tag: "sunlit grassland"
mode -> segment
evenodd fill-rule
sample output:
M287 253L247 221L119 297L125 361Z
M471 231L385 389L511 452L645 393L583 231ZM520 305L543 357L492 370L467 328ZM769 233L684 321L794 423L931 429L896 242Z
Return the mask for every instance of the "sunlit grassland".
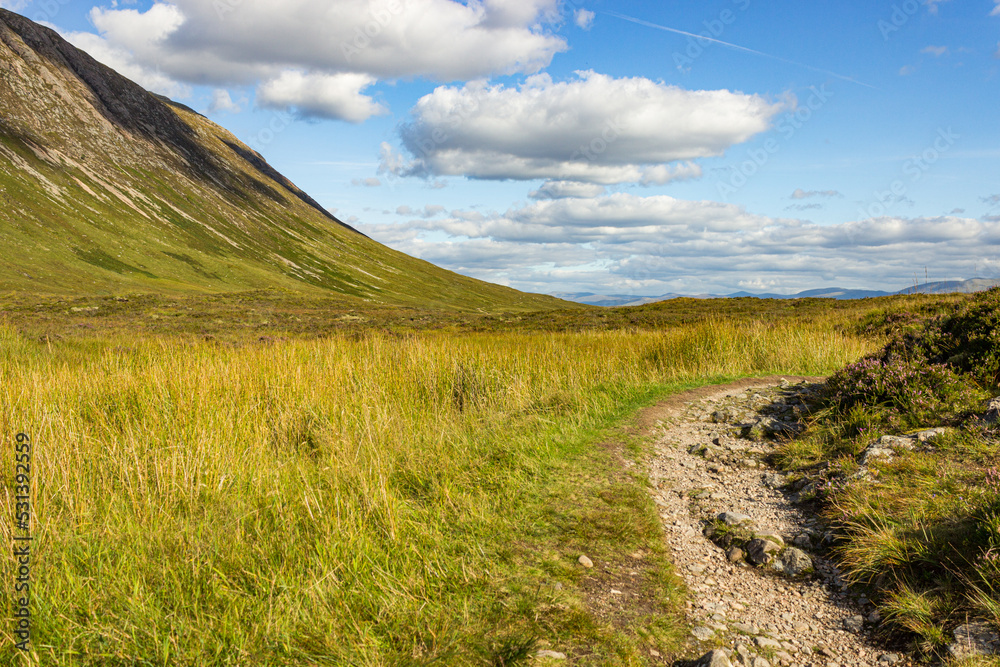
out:
M540 643L577 654L577 664L643 664L649 647L672 650L670 628L614 628L593 615L579 593L576 556L639 548L663 556L654 511L638 475L621 482L613 455L593 443L641 405L681 386L751 374L830 372L870 350L870 343L821 320L810 323L714 320L657 332L353 335L238 346L174 337L40 343L0 328L0 433L3 439L0 540L12 544L13 435L24 430L34 438L33 647L44 664L515 664ZM661 558L647 585L661 591L665 615L670 612L669 567ZM4 548L0 604L11 609L11 550ZM11 623L0 626L3 661L12 659Z

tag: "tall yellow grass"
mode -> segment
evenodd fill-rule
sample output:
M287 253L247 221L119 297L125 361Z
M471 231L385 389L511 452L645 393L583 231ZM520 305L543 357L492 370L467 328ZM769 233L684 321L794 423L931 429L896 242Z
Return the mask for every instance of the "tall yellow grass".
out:
M12 544L12 439L19 430L31 434L34 446L34 649L49 664L295 664L309 661L373 665L434 658L463 665L473 636L485 632L504 564L495 559L499 544L515 537L528 517L521 497L547 463L560 455L558 434L605 422L619 404L673 383L756 374L829 372L868 351L866 342L823 325L713 322L657 333L415 335L406 339L377 335L230 347L181 339L125 340L43 346L0 328L0 435L4 440L0 540ZM4 547L1 606L11 608L10 549ZM10 622L0 627L1 656L12 659Z

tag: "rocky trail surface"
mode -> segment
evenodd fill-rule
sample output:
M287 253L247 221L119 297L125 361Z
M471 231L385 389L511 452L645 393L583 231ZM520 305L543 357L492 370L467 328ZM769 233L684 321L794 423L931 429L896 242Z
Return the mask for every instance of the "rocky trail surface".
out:
M800 415L817 390L816 379L791 377L742 382L683 395L658 415L656 455L650 467L652 490L662 519L672 559L690 591L687 613L693 628L688 654L702 657L688 663L691 667L741 665L754 667L787 666L845 667L855 665L907 665L910 659L882 646L873 637L878 615L863 596L853 594L835 566L824 557L826 543L833 537L810 510L811 489L805 479L797 483L769 468L765 460L779 438L796 432Z

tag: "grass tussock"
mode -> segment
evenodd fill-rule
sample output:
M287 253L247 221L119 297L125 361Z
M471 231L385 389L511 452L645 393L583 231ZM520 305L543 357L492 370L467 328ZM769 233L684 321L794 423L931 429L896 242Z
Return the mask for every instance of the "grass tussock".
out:
M896 313L865 321L866 328L882 328L889 338L882 350L837 372L829 380L824 404L812 415L813 422L806 436L783 446L778 459L788 468L826 467L823 498L828 519L840 529L841 541L835 550L852 580L869 587L890 627L911 637L915 645L928 654L939 653L953 640L951 630L973 618L1000 626L1000 430L993 416L985 414L985 399L997 395L1000 378L1000 289L994 289L922 318ZM862 471L858 455L884 435L901 435L935 427L944 429L925 443L914 441L913 451L897 450L890 460L873 461Z
M521 664L542 645L576 652L581 664L642 664L652 646L671 651L678 633L670 624L679 597L663 554L654 507L641 489L644 446L593 447L594 441L639 406L673 388L714 378L781 372L816 374L841 366L868 351L864 339L824 324L709 321L659 332L350 335L234 346L170 337L35 342L0 326L0 433L30 432L34 446L34 646L42 661L51 664L359 664ZM653 605L626 618L600 614L589 606L576 559L582 552L612 561L625 550L645 559L641 585ZM11 517L12 452L3 448L0 512ZM622 474L622 455L640 462L635 475ZM2 625L0 643L10 660L9 624ZM3 522L0 539L10 545L11 525ZM0 605L10 610L10 588L4 586ZM7 549L0 570L9 572L13 562Z

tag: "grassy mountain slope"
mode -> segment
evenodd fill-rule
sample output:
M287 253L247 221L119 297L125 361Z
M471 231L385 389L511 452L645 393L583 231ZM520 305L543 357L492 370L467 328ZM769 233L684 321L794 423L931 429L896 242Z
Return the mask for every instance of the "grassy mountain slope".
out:
M0 290L78 294L223 292L256 289L282 289L305 293L342 295L345 301L368 305L401 304L464 309L533 309L565 304L550 297L530 295L458 275L382 246L338 220L227 131L184 106L155 96L79 51L50 30L0 8L0 268Z

